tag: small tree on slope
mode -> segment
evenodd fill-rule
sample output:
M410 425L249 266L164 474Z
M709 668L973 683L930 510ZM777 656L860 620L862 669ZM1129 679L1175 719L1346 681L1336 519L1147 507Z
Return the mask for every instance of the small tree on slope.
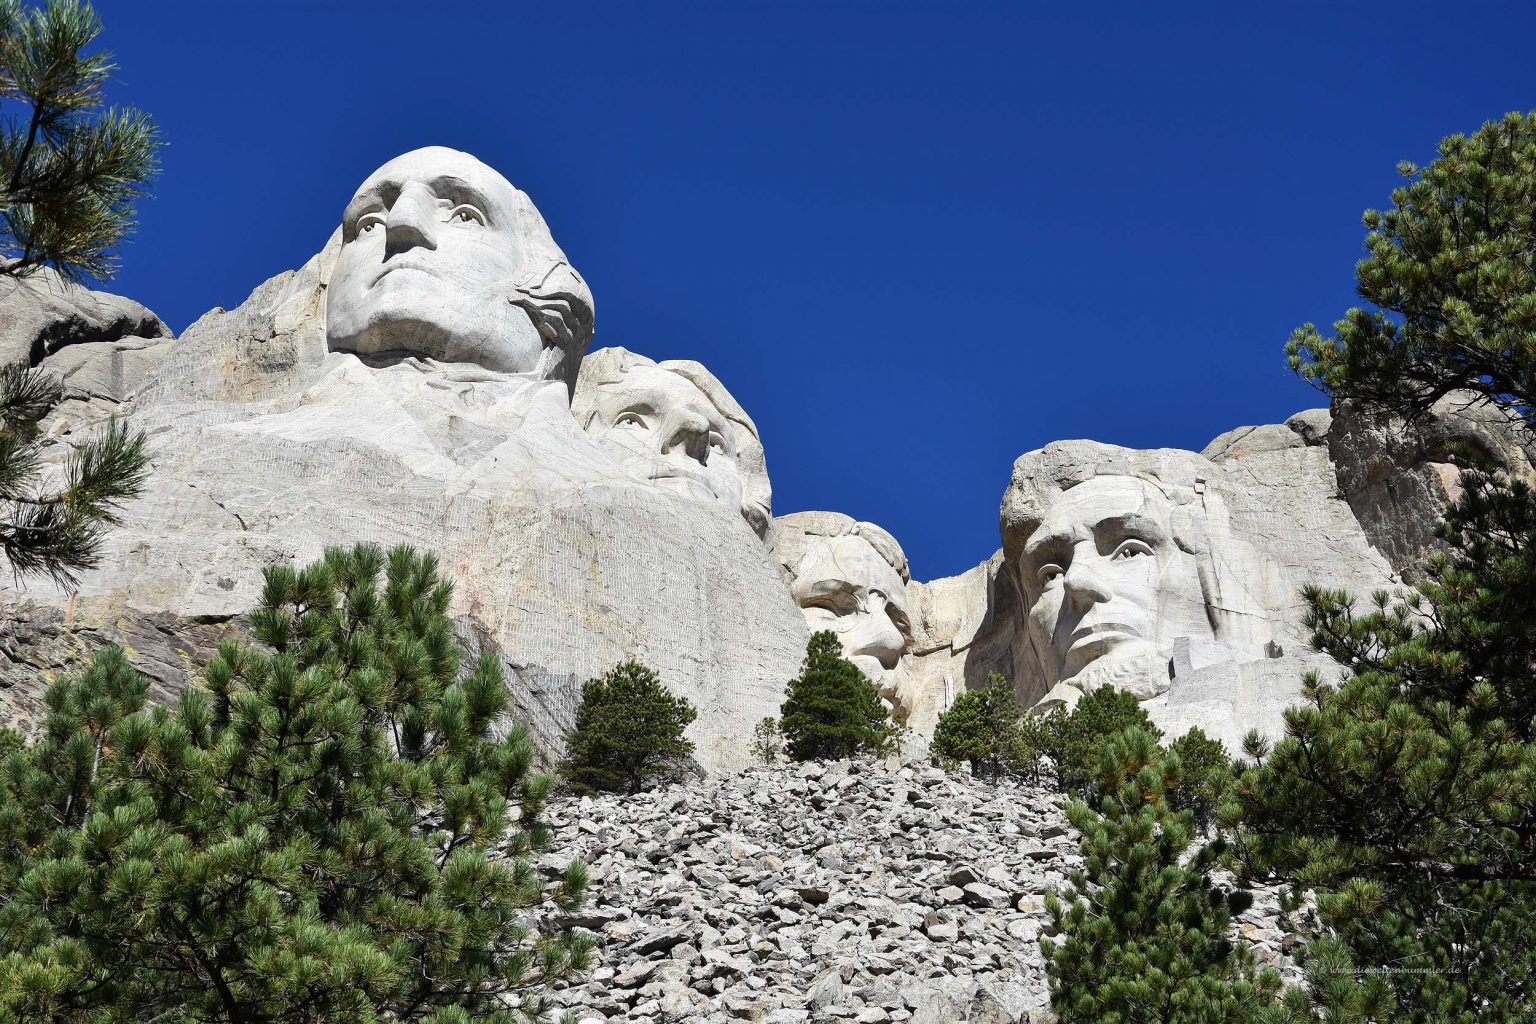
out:
M561 770L578 792L615 791L633 794L639 792L658 775L672 769L692 754L695 745L682 735L698 714L689 701L671 694L652 670L637 662L627 661L584 685L573 728L566 738L566 757Z
M1153 733L1134 727L1111 737L1101 752L1095 788L1100 794L1096 809L1076 799L1066 806L1069 819L1082 835L1083 868L1074 871L1062 896L1047 894L1047 908L1056 936L1042 939L1053 1006L1063 1024L1274 1024L1291 1019L1277 1004L1280 979L1273 971L1256 969L1252 952L1230 939L1231 916L1249 906L1249 893L1219 889L1208 876L1223 850L1220 842L1190 850L1193 812L1171 810L1166 795L1179 777L1178 754L1162 752Z
M932 742L932 752L946 762L968 761L974 774L996 783L1003 775L1016 775L1031 771L1040 754L1029 742L1022 727L1021 714L1011 686L1000 674L992 673L987 687L961 694L939 718Z
M789 683L787 696L781 710L781 729L790 759L797 761L841 759L864 754L882 755L891 748L896 731L874 686L853 663L843 657L840 641L832 631L822 631L811 636L800 675Z
M361 548L333 551L307 569L271 568L251 626L261 648L225 643L206 670L207 690L186 690L173 707L144 708L145 683L111 647L80 677L50 687L44 737L29 748L8 737L0 770L0 1022L208 1021L229 1024L331 1024L335 1021L511 1024L543 1013L541 989L589 963L590 939L532 930L524 915L543 902L574 910L587 881L578 862L551 888L526 858L546 848L551 834L540 818L551 780L530 773L534 750L521 727L496 740L492 728L508 707L505 682L495 660L486 656L461 680L447 612L450 593L432 558L409 551Z

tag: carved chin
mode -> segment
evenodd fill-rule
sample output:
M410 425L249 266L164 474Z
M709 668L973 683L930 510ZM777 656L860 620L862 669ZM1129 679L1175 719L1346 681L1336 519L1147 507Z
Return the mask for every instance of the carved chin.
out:
M1090 662L1070 678L1064 680L1085 693L1103 686L1108 686L1131 693L1142 701L1168 691L1170 684L1168 659L1149 644L1137 643L1121 646Z

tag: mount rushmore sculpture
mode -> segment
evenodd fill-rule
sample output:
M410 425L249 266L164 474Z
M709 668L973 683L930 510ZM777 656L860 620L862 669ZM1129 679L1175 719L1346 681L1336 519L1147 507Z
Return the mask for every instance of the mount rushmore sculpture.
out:
M777 710L812 630L831 629L909 729L923 736L957 694L1002 672L1026 706L1065 704L1103 684L1133 691L1168 732L1198 725L1234 746L1249 727L1274 734L1306 668L1323 667L1306 647L1298 588L1307 581L1364 592L1397 585L1432 541L1401 526L1431 521L1455 491L1455 472L1434 461L1438 448L1382 441L1395 426L1312 410L1286 423L1223 434L1202 454L1064 441L1020 457L1001 503L1000 551L961 577L915 582L898 540L878 526L827 510L773 517L764 443L752 419L708 369L684 357L658 361L617 346L593 351L594 297L527 195L471 155L433 146L389 160L354 191L331 238L301 269L267 280L236 310L213 309L176 338L138 304L41 277L0 286L0 353L63 373L70 395L47 424L60 449L108 415L125 414L150 437L155 460L149 483L74 594L37 584L0 590L0 701L16 723L36 724L44 682L105 641L127 642L163 697L189 682L198 660L255 600L264 565L316 558L326 546L364 540L433 550L453 582L461 642L504 661L519 710L552 755L571 719L581 682L628 657L645 661L700 710L691 734L707 769L742 765L753 724ZM1488 411L1448 409L1442 418L1502 438ZM1532 453L1493 442L1503 463L1529 475Z

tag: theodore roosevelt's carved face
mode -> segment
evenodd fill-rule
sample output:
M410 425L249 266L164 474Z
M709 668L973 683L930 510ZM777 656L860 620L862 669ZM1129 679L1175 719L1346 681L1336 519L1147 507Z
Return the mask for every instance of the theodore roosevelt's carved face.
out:
M1029 604L1028 635L1047 686L1070 681L1086 690L1105 684L1144 688L1148 678L1167 681L1166 663L1176 638L1187 637L1200 644L1214 639L1195 556L1175 544L1170 503L1156 486L1128 475L1098 477L1062 492L1025 545L1018 572Z
M628 367L619 380L594 386L590 399L594 412L586 431L615 450L631 476L689 496L716 501L737 512L742 506L743 485L737 462L735 427L691 380L661 367L641 364Z
M517 190L502 176L470 155L439 147L416 150L388 162L365 181L346 208L342 225L342 246L327 292L327 332L329 348L369 355L418 354L448 362L477 363L489 369L508 372L531 372L538 362L544 342L527 312L509 301L513 283L526 267Z

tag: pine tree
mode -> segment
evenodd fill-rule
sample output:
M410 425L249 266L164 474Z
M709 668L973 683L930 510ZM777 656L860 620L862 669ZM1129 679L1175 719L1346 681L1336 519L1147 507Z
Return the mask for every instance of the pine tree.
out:
M1040 755L1028 739L1012 687L1000 674L991 673L986 687L962 693L937 721L931 748L938 759L952 764L967 760L976 776L985 777L994 783L1005 775L1014 776L1031 772Z
M1302 705L1287 712L1287 735L1271 749L1251 737L1248 751L1260 761L1242 773L1220 811L1251 871L1272 873L1299 888L1313 888L1327 935L1307 947L1308 981L1327 1019L1385 1019L1439 1024L1536 1020L1536 505L1530 488L1469 468L1441 533L1449 552L1431 557L1424 582L1401 602L1381 593L1359 607L1346 594L1312 588L1305 592L1313 644L1344 666L1339 678L1308 677ZM1366 214L1370 257L1358 266L1359 292L1379 307L1374 313L1352 310L1330 340L1305 327L1289 343L1293 366L1335 395L1410 415L1454 388L1471 388L1531 419L1536 348L1536 116L1511 115L1469 137L1451 136L1428 167L1402 166L1412 183L1394 192L1392 211Z
M1177 755L1180 771L1167 792L1169 804L1176 811L1191 810L1197 828L1204 831L1213 823L1217 807L1232 776L1233 764L1222 743L1208 737L1198 728L1193 728L1169 745L1170 752Z
M674 771L693 753L694 745L682 735L698 714L689 701L671 694L652 670L637 662L627 661L584 685L573 728L566 737L566 756L561 771L578 792L613 791L636 794L661 775Z
M110 253L133 225L133 205L155 174L159 136L150 118L131 108L103 108L102 89L115 66L109 52L84 53L101 32L101 22L90 5L72 0L46 0L40 8L28 9L18 0L0 0L0 145L0 275L22 276L48 263L69 279L110 277L115 265Z
M788 693L781 710L781 729L790 759L797 761L843 759L866 754L883 755L892 748L896 730L881 702L877 688L845 657L835 632L821 631L811 636L799 676L788 683Z
M1138 699L1128 692L1106 686L1095 689L1084 695L1069 713L1056 709L1039 717L1030 733L1033 743L1053 763L1057 787L1063 792L1091 797L1099 775L1098 766L1101 753L1111 737L1125 729L1139 728L1161 738L1161 732L1151 722Z
M36 744L0 743L0 886L0 1023L203 1021L230 1024L331 1024L335 1021L510 1024L543 1014L543 989L589 963L591 939L533 927L530 910L575 910L587 884L579 862L549 887L528 857L549 847L550 831L540 818L552 780L530 772L535 750L522 726L494 738L508 705L504 677L489 655L462 677L447 611L451 594L431 557L361 546L303 569L272 567L250 626L260 646L226 642L205 669L206 689L189 689L170 707L144 707L145 685L118 648L107 648L84 675L49 687L44 735Z
M1399 603L1380 593L1362 610L1343 593L1309 589L1306 593L1314 645L1351 669L1337 684L1309 676L1302 705L1287 712L1287 736L1267 752L1257 743L1249 750L1262 761L1243 773L1224 816L1239 832L1253 869L1270 871L1300 887L1316 889L1320 918L1335 934L1313 948L1318 958L1309 972L1324 1007L1367 997L1394 1019L1429 1022L1514 1021L1536 1017L1536 683L1536 505L1528 489L1469 473L1444 533L1451 554L1434 556L1418 593ZM1366 982L1365 994L1337 981L1340 973Z
M782 751L782 737L777 720L770 715L760 720L754 730L751 752L766 764L771 764L777 762Z
M1357 266L1357 291L1374 309L1350 309L1326 338L1310 323L1294 332L1286 348L1292 367L1333 395L1410 416L1428 409L1437 399L1458 388L1480 392L1532 420L1533 410L1526 398L1536 393L1536 188L1536 114L1511 113L1470 136L1453 135L1441 141L1438 158L1423 168L1405 161L1397 169L1410 183L1393 191L1391 210L1365 212L1367 258Z
M1053 1006L1062 1024L1274 1024L1292 1019L1279 1005L1280 978L1273 971L1257 969L1252 952L1230 938L1231 918L1252 903L1250 893L1218 887L1209 876L1224 850L1221 840L1190 850L1194 824L1192 811L1173 811L1166 796L1180 774L1179 754L1160 750L1156 733L1133 727L1109 737L1101 750L1092 788L1100 794L1096 808L1076 799L1067 805L1068 818L1081 834L1082 868L1074 870L1062 895L1047 894L1052 933L1042 939Z
M63 480L58 487L47 486L38 424L63 396L60 381L50 373L17 365L0 368L0 552L15 577L48 576L64 587L74 584L77 572L97 565L104 527L117 523L121 504L141 493L149 458L143 433L131 433L113 420L102 435L79 446L63 468Z

